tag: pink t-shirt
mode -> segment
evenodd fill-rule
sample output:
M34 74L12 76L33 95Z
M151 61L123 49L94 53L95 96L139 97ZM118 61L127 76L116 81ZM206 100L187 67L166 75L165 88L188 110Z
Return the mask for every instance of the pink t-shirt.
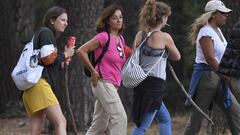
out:
M121 40L121 38L117 44L117 42L112 36L110 33L110 41L109 46L107 51L103 57L101 62L100 63L100 70L102 75L102 79L107 81L108 82L113 84L116 86L120 86L122 78L121 74L122 68L126 60L126 59L123 48L124 48L124 41ZM95 56L95 60L99 57L102 52L102 50L108 39L108 36L106 32L100 32L102 33L98 33L95 37L100 43L100 47L95 50L94 52ZM95 68L98 72L98 63ZM121 34L120 36L122 37Z

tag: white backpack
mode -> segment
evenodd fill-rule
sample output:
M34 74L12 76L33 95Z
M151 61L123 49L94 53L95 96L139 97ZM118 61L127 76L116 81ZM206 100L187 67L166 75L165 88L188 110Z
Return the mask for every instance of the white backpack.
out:
M12 77L16 85L19 90L23 91L29 88L30 88L38 82L41 77L44 66L38 65L38 62L39 50L34 50L33 43L34 36L31 41L32 42L27 43L24 48L21 55L19 60L18 60L17 64L11 74Z

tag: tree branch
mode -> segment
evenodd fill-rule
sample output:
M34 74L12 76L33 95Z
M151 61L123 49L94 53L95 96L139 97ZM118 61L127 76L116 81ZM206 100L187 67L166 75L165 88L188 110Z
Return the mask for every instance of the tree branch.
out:
M214 124L213 122L207 114L193 101L190 95L189 96L184 87L177 77L176 74L173 69L170 63L168 63L168 67L171 73L178 84L181 88L182 91L186 97L198 112L202 114L213 126Z

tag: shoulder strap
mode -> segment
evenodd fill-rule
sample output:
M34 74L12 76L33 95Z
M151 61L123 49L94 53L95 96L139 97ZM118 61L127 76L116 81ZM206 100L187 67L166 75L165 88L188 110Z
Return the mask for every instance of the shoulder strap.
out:
M32 40L33 44L33 48L36 49L34 48L41 49L39 48L38 47L39 37L41 32L45 30L50 30L50 29L46 27L43 27L39 28L39 29L34 35Z
M99 74L102 79L102 75L100 69L100 63L103 57L107 51L110 43L110 33L107 32L108 36L108 39L105 45L104 46L101 54L98 58L94 64L97 65L97 63L99 63L98 66Z
M137 48L141 48L142 44L154 33L160 30L154 30L152 31L147 33L147 34L144 32L142 32L142 40L140 44ZM144 39L143 37L144 35Z
M122 36L123 35L120 35L120 39L125 46L125 42Z
M98 58L94 63L95 65L101 62L102 59L104 55L108 49L110 42L110 33L107 32L108 35L108 39L106 43L103 48L102 52Z
M143 41L146 36L147 38L147 32L146 34L143 30L142 33L142 40L140 41Z
M148 75L152 69L159 63L165 53L165 48L163 52L162 53L162 54L158 60L150 69L147 73Z

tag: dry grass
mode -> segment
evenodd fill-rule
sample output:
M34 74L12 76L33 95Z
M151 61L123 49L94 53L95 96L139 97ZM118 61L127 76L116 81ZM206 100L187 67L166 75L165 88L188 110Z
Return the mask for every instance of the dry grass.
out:
M28 122L26 118L16 118L12 119L0 119L0 135L25 135L27 134L27 130ZM186 124L187 118L187 116L179 116L177 117L173 117L172 120L173 131L173 135L182 135ZM152 124L151 128L147 131L146 135L159 135L158 130L158 125L155 123L156 124ZM206 124L204 124L205 123L204 121L200 134L199 132L199 135L207 135L206 132ZM134 126L134 124L129 122L127 134L129 135L130 131ZM84 133L79 133L79 135L84 135ZM230 135L230 133L228 134L224 134L226 135ZM46 134L41 134L44 135Z
M27 127L28 123L26 118L14 118L12 119L0 119L0 135L27 135Z

